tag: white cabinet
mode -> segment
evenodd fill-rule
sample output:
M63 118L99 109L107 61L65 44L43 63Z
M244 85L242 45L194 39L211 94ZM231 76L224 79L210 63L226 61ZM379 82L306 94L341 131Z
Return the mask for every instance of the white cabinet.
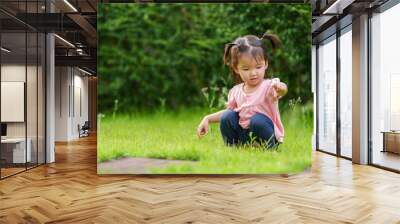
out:
M25 152L25 138L8 138L6 139L2 139L1 142L2 146L11 147L12 149L12 163L20 163L31 162L32 152L31 154L32 143L31 139L27 137L27 147Z

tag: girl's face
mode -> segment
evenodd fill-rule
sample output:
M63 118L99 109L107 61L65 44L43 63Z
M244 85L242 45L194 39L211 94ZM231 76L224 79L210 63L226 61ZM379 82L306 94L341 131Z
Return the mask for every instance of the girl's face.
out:
M263 81L265 72L268 66L268 65L265 60L255 60L255 58L248 54L244 54L239 58L237 66L235 70L235 72L239 74L245 85L250 87L254 87L258 85Z

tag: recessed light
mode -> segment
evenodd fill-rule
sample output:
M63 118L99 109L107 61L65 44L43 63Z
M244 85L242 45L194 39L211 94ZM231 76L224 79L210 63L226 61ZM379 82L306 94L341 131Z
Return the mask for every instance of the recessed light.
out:
M353 3L356 0L337 0L327 8L322 14L326 15L329 14L342 14L344 9Z
M65 39L60 36L56 34L53 35L65 43L73 48L75 48L75 45L74 45Z
M73 11L78 12L78 10L69 2L67 1L69 0L64 0L64 1Z
M12 51L4 47L1 47L1 51L3 51L7 53L10 53Z
M92 74L78 67L78 71L79 70L84 73L90 76L92 76Z

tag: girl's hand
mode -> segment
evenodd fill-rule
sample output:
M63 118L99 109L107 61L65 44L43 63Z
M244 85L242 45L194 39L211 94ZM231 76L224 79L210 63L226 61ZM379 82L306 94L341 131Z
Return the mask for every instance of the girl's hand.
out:
M203 119L199 125L197 129L197 134L199 138L203 137L204 135L208 133L208 129L209 123L208 119L206 117L204 118Z
M272 88L274 88L277 94L278 99L284 96L285 94L286 96L287 91L287 87L285 83L281 82L280 82L279 78L275 78L273 79L272 80Z

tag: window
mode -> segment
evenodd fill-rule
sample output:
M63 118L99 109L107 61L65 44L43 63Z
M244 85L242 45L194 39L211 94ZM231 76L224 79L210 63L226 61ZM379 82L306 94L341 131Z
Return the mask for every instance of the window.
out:
M371 105L371 117L372 163L376 165L387 167L393 169L400 170L400 102L399 98L400 94L400 64L398 60L398 52L400 52L400 45L398 41L400 38L400 31L397 27L400 20L400 4L399 4L379 14L375 14L371 19L371 70L371 97L370 101Z
M352 38L351 25L342 30L340 38L340 123L340 141L341 145L340 148L341 156L352 158Z
M318 46L318 57L317 61L318 65L318 109L319 113L318 118L318 149L332 153L336 153L336 36L334 35Z

